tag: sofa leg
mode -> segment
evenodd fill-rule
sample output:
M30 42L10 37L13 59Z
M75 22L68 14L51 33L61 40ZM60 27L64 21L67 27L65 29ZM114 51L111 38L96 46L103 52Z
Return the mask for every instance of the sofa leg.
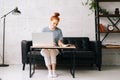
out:
M97 67L100 72L101 70L101 65L98 65L97 63Z
M101 67L98 67L98 70L101 71Z
M25 64L23 64L23 66L22 70L25 70Z

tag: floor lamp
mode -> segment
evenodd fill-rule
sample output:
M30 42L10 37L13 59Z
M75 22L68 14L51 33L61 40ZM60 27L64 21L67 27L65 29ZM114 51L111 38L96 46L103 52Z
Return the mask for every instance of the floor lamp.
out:
M5 47L5 26L6 16L11 13L13 14L17 14L15 15L20 14L22 13L18 10L17 6L16 8L7 13L0 18L2 19L3 17L3 48L2 52L3 50L2 54L3 52L2 56L3 54L2 58L3 56L2 60L2 64L0 64L0 68L1 67L9 66L9 65L4 63L4 59Z

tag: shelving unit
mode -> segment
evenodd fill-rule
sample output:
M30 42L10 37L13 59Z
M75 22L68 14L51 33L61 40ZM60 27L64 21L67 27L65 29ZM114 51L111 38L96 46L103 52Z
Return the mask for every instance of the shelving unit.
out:
M111 33L120 33L120 30L118 26L116 25L119 24L120 20L120 14L116 15L117 14L108 14L100 15L99 12L99 3L102 2L120 2L120 0L96 0L97 7L95 13L95 18L96 32L96 40L99 41L100 41L100 34L102 33L106 34L105 35L102 40L102 41ZM100 24L100 18L103 18L101 17L107 18L112 24L115 29L116 27L116 30L114 31L110 31L100 32L99 25L97 24ZM104 45L104 48L110 48L110 49L113 48L119 48L120 50L120 45L106 45L106 47ZM118 19L115 23L111 18L113 17L117 17Z

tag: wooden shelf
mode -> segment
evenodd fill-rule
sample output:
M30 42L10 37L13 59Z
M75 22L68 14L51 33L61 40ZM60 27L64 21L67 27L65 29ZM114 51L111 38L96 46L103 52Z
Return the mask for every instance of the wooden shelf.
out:
M120 0L97 0L100 2L120 2Z
M120 49L120 45L112 45L108 44L110 45L103 45L103 48L110 49Z
M116 30L118 31L111 31L99 32L102 33L120 33L120 30Z
M119 15L111 14L106 15L108 14L104 15L99 15L99 17L120 17L120 13Z

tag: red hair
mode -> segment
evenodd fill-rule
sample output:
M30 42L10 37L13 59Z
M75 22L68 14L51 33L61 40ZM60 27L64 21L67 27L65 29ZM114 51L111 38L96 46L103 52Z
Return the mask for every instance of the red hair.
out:
M50 21L54 20L58 20L59 21L60 20L59 16L61 15L57 12L56 11L52 17L51 15Z

